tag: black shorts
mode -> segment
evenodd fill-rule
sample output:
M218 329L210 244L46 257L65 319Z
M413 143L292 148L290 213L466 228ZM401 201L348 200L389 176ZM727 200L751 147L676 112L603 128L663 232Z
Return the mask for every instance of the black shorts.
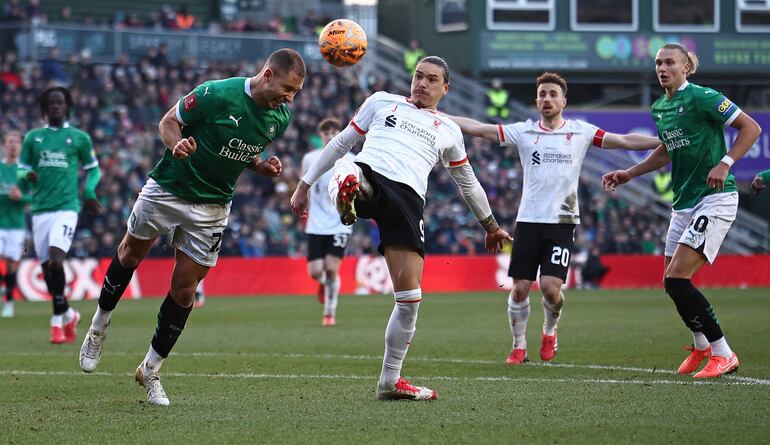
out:
M368 165L361 163L355 163L360 166L366 179L371 185L373 189L373 197L366 200L356 200L355 205L357 216L363 218L371 218L377 223L380 234L379 252L384 255L384 246L395 245L412 247L424 258L424 232L423 213L424 201L412 188L405 184L393 181L374 171Z
M328 255L340 258L343 258L345 254L345 250L351 235L348 234L322 235L307 234L308 244L308 253L307 258L309 262L317 259L321 259Z
M516 226L508 274L511 278L535 281L539 267L541 276L551 276L566 280L572 249L574 245L575 224L554 224L518 222Z

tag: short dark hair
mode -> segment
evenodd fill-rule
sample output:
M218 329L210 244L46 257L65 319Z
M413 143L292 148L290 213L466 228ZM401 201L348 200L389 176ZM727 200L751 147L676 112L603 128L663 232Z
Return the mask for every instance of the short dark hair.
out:
M567 84L565 79L558 74L550 72L545 72L539 76L536 81L536 87L538 87L544 83L552 83L556 84L560 86L565 97L567 93Z
M304 61L299 53L295 50L288 48L282 48L272 53L265 62L265 66L270 68L274 71L284 74L292 71L304 77L306 76L306 69Z
M318 132L334 131L336 130L338 131L342 129L340 121L335 118L331 117L323 118L319 123L317 127Z
M446 61L442 58L438 56L427 56L420 60L418 64L423 62L433 64L438 66L442 68L444 77L444 83L447 84L450 82L450 78L449 67Z
M59 92L63 94L65 101L67 109L66 117L68 117L74 102L70 93L66 88L59 86L46 89L39 97L38 101L41 109L41 114L46 118L47 106L50 95L55 92Z

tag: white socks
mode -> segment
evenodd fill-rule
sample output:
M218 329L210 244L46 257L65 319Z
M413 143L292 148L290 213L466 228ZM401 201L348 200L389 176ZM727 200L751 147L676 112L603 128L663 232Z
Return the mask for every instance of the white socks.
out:
M323 282L325 291L324 310L324 315L336 317L336 311L338 303L338 299L341 283L340 279L338 277L334 280L328 280L324 278ZM323 277L327 277L325 273Z
M62 327L67 323L71 322L75 315L75 311L70 306L65 313L57 315L52 315L50 323L51 326Z
M157 353L151 345L149 349L143 362L143 366L148 370L152 372L158 372L163 362L164 358Z
M709 343L705 335L701 332L692 332L694 348L701 351L705 350L709 347Z
M97 309L92 319L91 326L95 329L101 332L105 331L110 324L111 316L112 311L106 311L102 309L97 305Z
M394 292L395 300L395 305L387 325L385 336L385 351L381 375L379 381L379 386L390 389L400 377L400 371L409 346L415 331L416 322L422 293L420 288L413 290Z
M551 336L556 334L557 325L561 315L561 310L564 301L564 297L562 293L562 300L560 303L553 305L544 298L542 300L544 311L544 317L543 334Z
M714 355L727 358L731 357L733 353L726 340L724 336L719 339L715 341L710 343L712 349L711 353Z
M511 331L513 338L513 349L526 349L527 347L526 336L525 338L527 322L530 314L530 303L528 298L521 302L515 302L513 298L513 290L508 299L508 313Z

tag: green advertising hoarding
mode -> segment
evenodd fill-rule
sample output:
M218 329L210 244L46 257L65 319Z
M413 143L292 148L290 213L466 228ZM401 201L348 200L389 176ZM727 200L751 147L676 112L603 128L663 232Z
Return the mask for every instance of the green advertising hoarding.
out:
M638 72L653 69L655 52L666 42L679 42L698 53L702 70L713 72L735 72L753 74L770 74L770 35L724 33L718 34L679 34L584 32L494 32L484 31L480 40L480 65L482 71L498 71L515 69L530 70L556 69L563 70L582 70L624 72Z

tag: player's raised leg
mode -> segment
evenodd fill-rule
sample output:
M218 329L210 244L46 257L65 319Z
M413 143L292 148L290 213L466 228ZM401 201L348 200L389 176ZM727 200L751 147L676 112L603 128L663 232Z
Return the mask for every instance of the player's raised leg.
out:
M527 349L526 332L527 324L530 313L530 307L529 294L532 283L532 280L520 279L513 279L513 287L508 298L508 312L509 324L513 340L512 349L505 362L512 365L521 364L527 360Z
M135 269L150 250L155 240L154 238L145 240L137 238L128 233L126 233L108 267L100 293L97 308L81 348L79 359L81 369L85 372L91 372L95 370L99 362L108 330L111 322L112 313L129 284Z
M349 159L345 158L341 158L335 162L331 180L328 186L329 195L336 206L343 224L348 225L352 225L356 220L355 199L360 198L365 199L372 195L372 190L360 167Z
M401 376L401 368L416 329L419 306L422 298L420 283L423 270L424 260L414 249L401 246L385 246L385 256L393 283L394 289L395 304L386 328L385 339L385 351L382 369L378 385L378 397L383 400L404 399L419 401L436 399L438 396L436 392L425 387L412 385L409 381Z
M169 354L182 332L193 306L195 290L199 281L205 277L210 268L194 261L188 255L177 249L175 256L175 266L172 274L171 289L162 304L157 319L157 326L148 351L142 363L137 367L135 375L137 383L146 389L148 402L153 405L169 406L170 402L160 382L159 372L162 364Z

